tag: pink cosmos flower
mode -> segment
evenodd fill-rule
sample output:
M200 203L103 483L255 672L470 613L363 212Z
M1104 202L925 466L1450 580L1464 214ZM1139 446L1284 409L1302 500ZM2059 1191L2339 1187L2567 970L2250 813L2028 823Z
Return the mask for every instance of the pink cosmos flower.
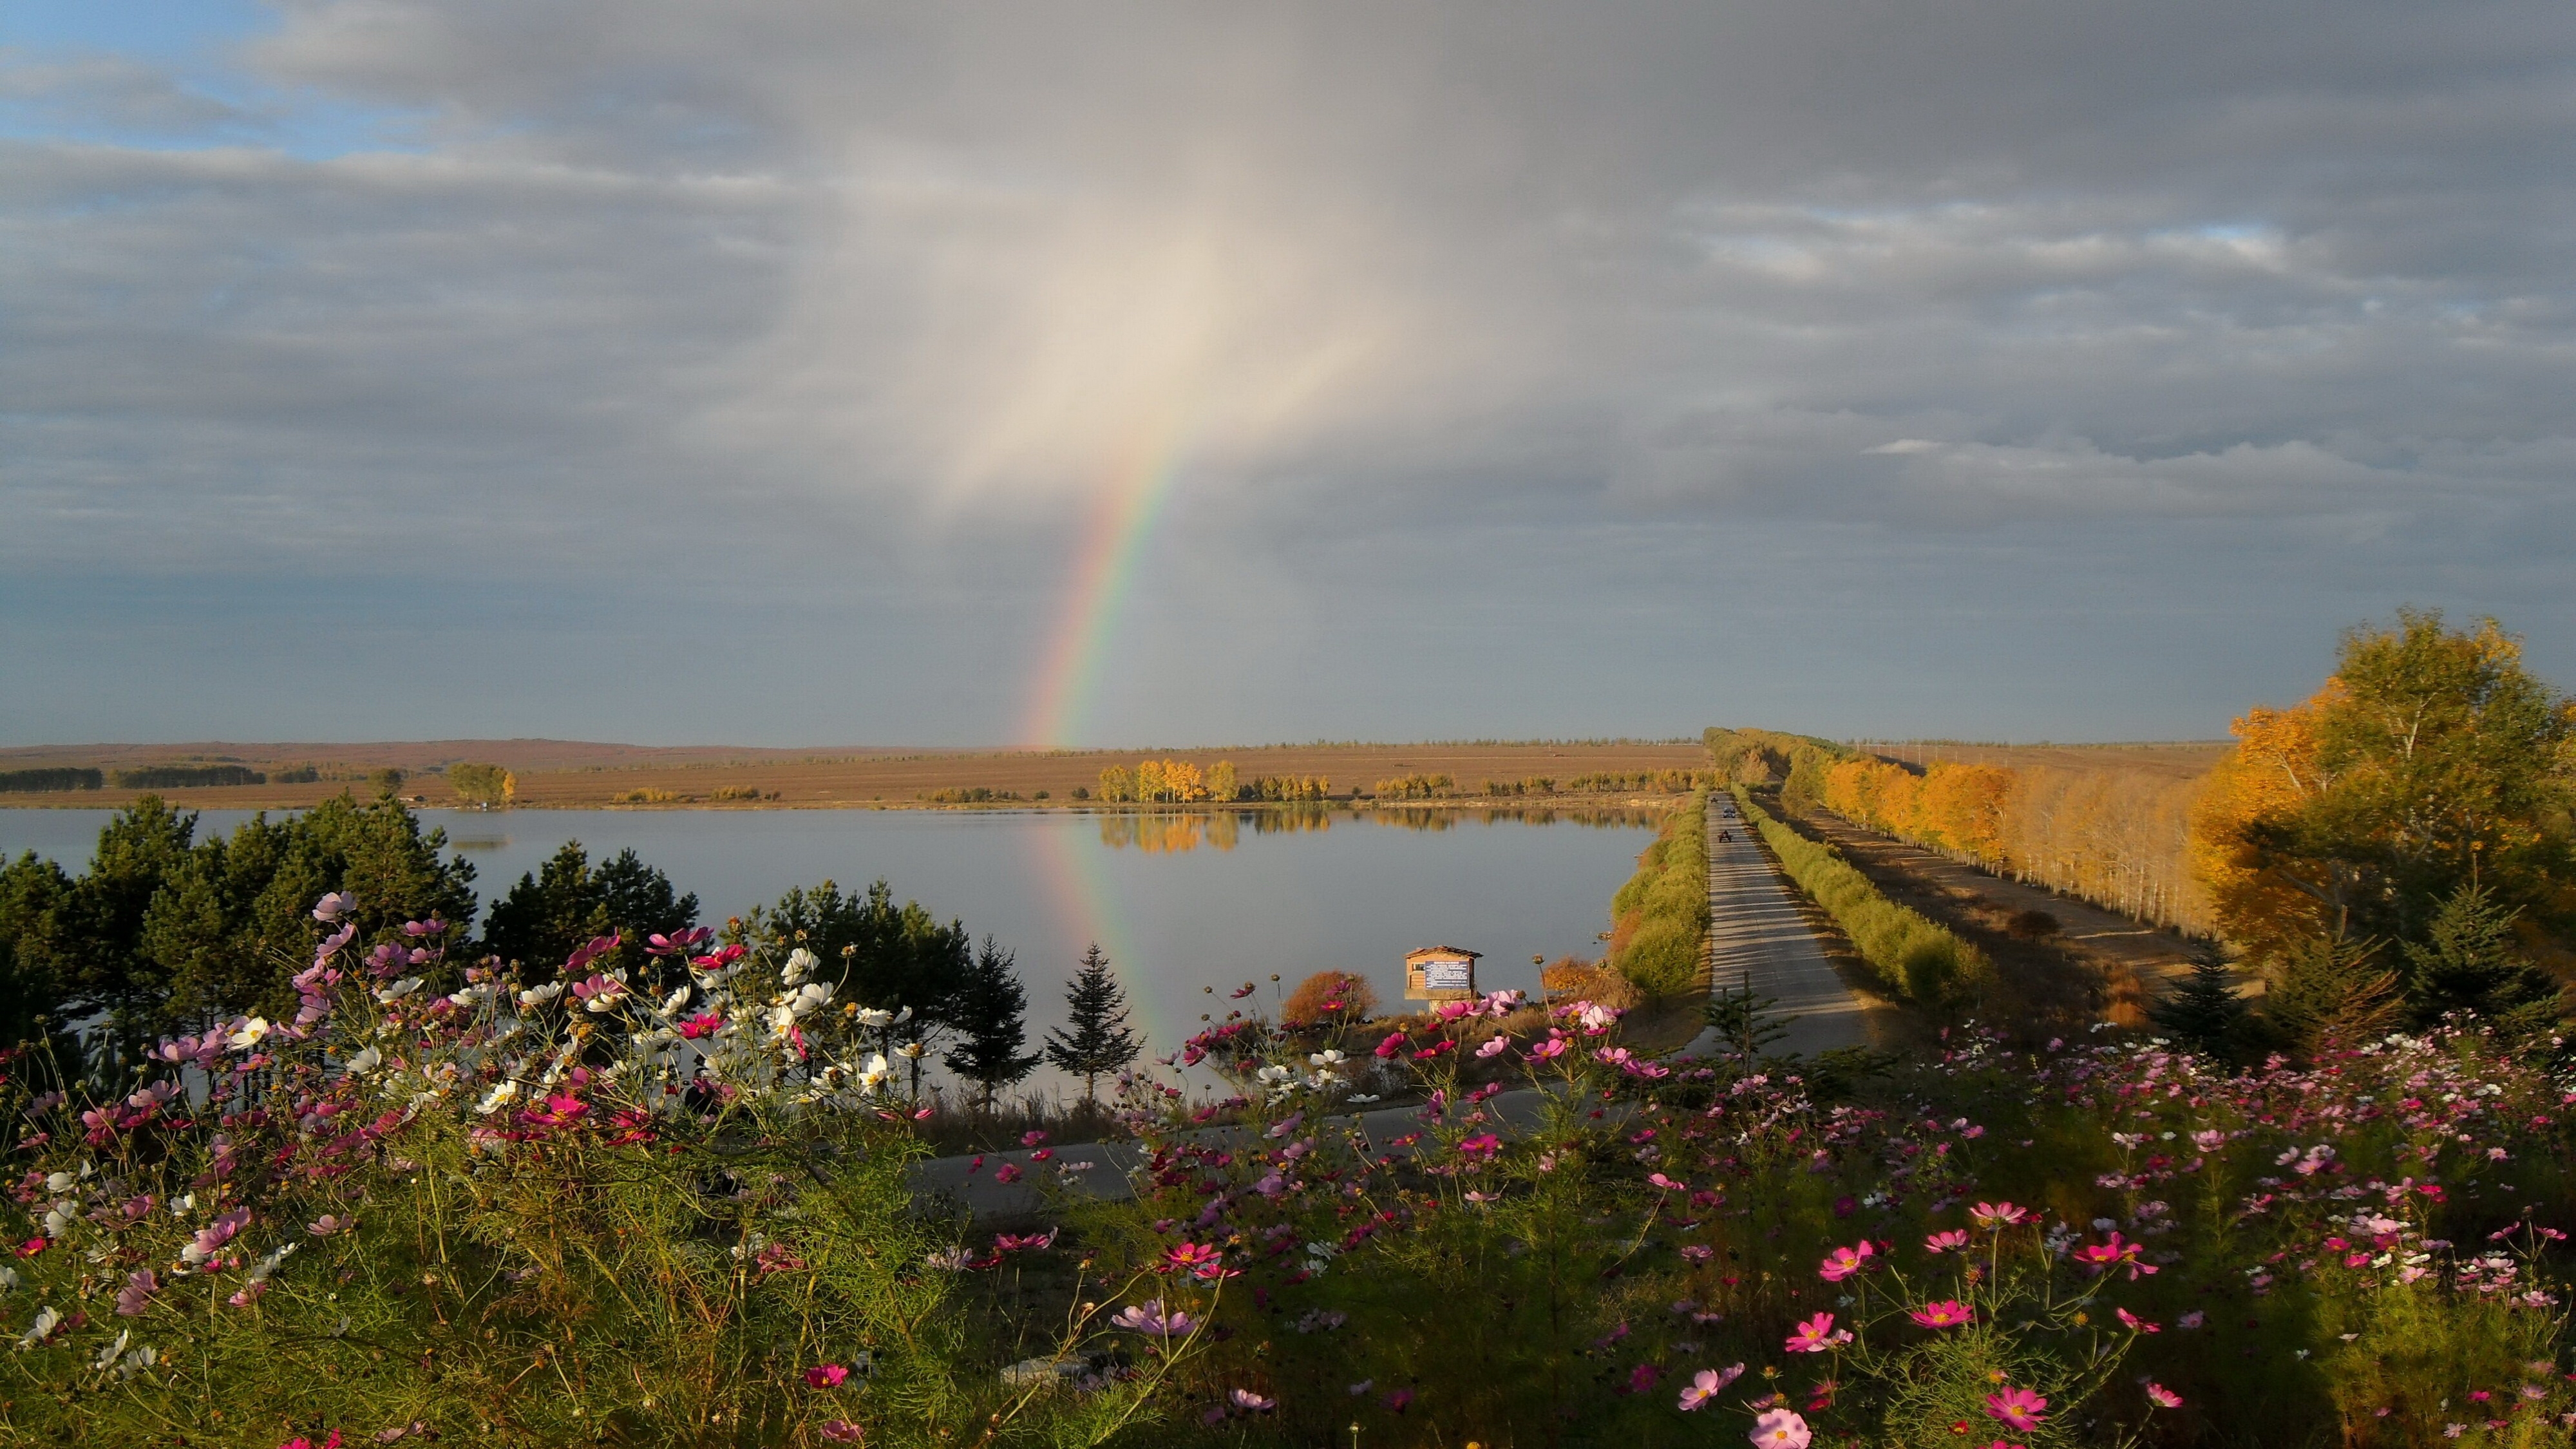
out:
M134 1270L125 1286L118 1291L115 1301L116 1315L130 1317L140 1316L159 1287L157 1277L150 1268Z
M1821 1278L1829 1282L1839 1282L1865 1270L1875 1253L1874 1245L1865 1238L1854 1246L1834 1248L1822 1262L1818 1271Z
M2185 1329L2199 1329L2205 1321L2205 1313L2200 1310L2193 1310L2180 1316L2177 1321L2178 1326Z
M2146 1394L2151 1403L2160 1408L2179 1408L2183 1402L2182 1397L2158 1383L2150 1382L2146 1386Z
M323 894L312 913L315 920L327 924L335 923L356 910L357 902L353 893L332 892Z
M2048 1400L2028 1389L2013 1387L1986 1399L1987 1412L1994 1418L2013 1428L2026 1431L2037 1428L2044 1421Z
M1218 1263L1222 1253L1216 1246L1184 1242L1164 1251L1162 1271L1190 1270L1194 1271Z
M837 1418L822 1423L818 1430L822 1437L832 1442L853 1443L861 1442L865 1436L859 1426Z
M1678 1252L1685 1260L1694 1264L1705 1264L1714 1258L1714 1249L1706 1245L1692 1244L1683 1246Z
M1792 1352L1823 1352L1853 1341L1853 1335L1848 1331L1834 1330L1834 1315L1829 1312L1819 1312L1811 1318L1798 1323L1796 1332L1785 1341L1785 1350Z
M2138 1317L2125 1308L2117 1308L2115 1312L2120 1321L2134 1332L2149 1334L2161 1332L2160 1325Z
M2007 1202L1999 1203L1978 1202L1971 1210L1972 1218L1978 1226L1989 1228L2018 1225L2030 1219L2030 1211Z
M845 1366L837 1364L825 1364L807 1369L804 1373L805 1380L809 1387L820 1390L839 1387L847 1378L849 1371Z
M1505 1035L1497 1034L1476 1049L1475 1055L1480 1058L1491 1058L1507 1050L1511 1040Z
M1490 1160L1498 1153L1501 1145L1499 1137L1492 1133L1482 1133L1462 1139L1457 1145L1457 1150L1461 1155L1474 1160Z
M1952 1229L1928 1235L1925 1240L1925 1247L1935 1254L1963 1250L1969 1242L1969 1234L1964 1230Z
M1812 1439L1812 1432L1803 1417L1795 1411L1784 1408L1775 1408L1760 1414L1747 1438L1760 1449L1807 1449Z
M1161 1299L1153 1299L1139 1305L1131 1305L1111 1318L1111 1323L1120 1328L1150 1336L1167 1338L1187 1335L1197 1324L1185 1311L1174 1309L1167 1312Z
M1973 1311L1957 1300L1943 1300L1929 1303L1908 1313L1912 1320L1922 1327L1938 1329L1963 1325L1973 1321Z
M1745 1364L1737 1363L1723 1370L1707 1369L1698 1371L1691 1382L1680 1390L1678 1408L1684 1412L1695 1411L1709 1402L1745 1372Z
M2071 1256L2099 1271L2115 1266L2126 1266L2130 1282L2143 1275L2152 1275L2159 1271L2156 1267L2139 1262L2142 1244L2125 1240L2117 1230L2111 1230L2103 1243L2076 1249Z
M1276 1407L1276 1400L1242 1388L1236 1388L1230 1391L1229 1399L1236 1409L1248 1413L1266 1412Z
M1389 1033L1373 1050L1373 1054L1381 1059L1391 1059L1405 1049L1406 1035L1401 1031Z
M1563 1055L1569 1048L1569 1040L1560 1036L1552 1036L1548 1039L1537 1043L1526 1052L1531 1060L1545 1061Z

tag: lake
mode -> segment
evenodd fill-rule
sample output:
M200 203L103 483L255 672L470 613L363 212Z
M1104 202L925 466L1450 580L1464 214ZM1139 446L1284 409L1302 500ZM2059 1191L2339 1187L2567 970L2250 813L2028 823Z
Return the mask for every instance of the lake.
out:
M851 889L883 876L896 892L1014 952L1030 995L1032 1037L1063 1019L1061 983L1091 940L1111 955L1155 1055L1169 1051L1212 1006L1202 987L1229 988L1279 975L1283 991L1316 970L1361 972L1390 1006L1402 1000L1402 954L1435 943L1481 951L1479 986L1536 988L1532 956L1595 955L1611 898L1652 834L1642 815L1584 820L1461 811L1135 814L818 810L424 812L476 869L476 892L487 905L571 838L583 842L594 863L627 847L699 897L702 921L714 922L828 877ZM36 851L79 873L111 811L0 808L0 852ZM231 831L249 812L207 810L198 831Z

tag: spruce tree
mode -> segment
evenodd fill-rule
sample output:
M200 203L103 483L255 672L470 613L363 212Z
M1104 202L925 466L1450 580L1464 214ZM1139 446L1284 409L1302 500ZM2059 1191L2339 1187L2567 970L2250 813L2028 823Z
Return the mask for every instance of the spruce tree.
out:
M2247 1013L2246 1003L2236 994L2233 970L2217 950L2205 949L2197 953L2190 974L2179 987L2149 1003L2145 1011L2152 1022L2191 1048L2213 1056L2224 1056Z
M2420 1018L2428 1025L2450 1011L2469 1011L2509 1025L2540 1025L2557 1016L2559 1006L2557 984L2522 957L2511 929L2520 909L2506 906L2485 886L2470 881L2453 890L2434 910L2425 941L2405 943L2407 993Z
M949 1070L981 1087L980 1109L989 1112L995 1091L1026 1078L1041 1059L1039 1053L1024 1054L1026 993L1015 975L1013 954L999 949L990 935L970 963L951 1003L951 1022L960 1035L959 1043L942 1058Z
M1096 942L1090 945L1081 961L1079 974L1068 982L1066 997L1069 1008L1067 1029L1050 1032L1043 1047L1047 1061L1069 1075L1082 1076L1086 1085L1086 1105L1096 1105L1097 1077L1120 1070L1142 1053L1143 1041L1127 1027L1128 1009L1124 991L1110 975L1109 961Z

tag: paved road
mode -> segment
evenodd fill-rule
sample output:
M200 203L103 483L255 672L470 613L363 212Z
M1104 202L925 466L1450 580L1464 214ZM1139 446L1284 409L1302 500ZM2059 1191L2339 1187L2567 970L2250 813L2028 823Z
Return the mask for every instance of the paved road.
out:
M1867 1046L1866 1008L1842 981L1807 925L1791 886L1778 872L1746 821L1731 816L1733 802L1723 794L1711 795L1709 828L1711 925L1709 948L1712 984L1723 988L1749 983L1758 994L1778 999L1778 1013L1793 1019L1773 1050L1809 1055L1836 1048ZM1706 1033L1689 1048L1704 1055L1719 1049L1713 1033Z

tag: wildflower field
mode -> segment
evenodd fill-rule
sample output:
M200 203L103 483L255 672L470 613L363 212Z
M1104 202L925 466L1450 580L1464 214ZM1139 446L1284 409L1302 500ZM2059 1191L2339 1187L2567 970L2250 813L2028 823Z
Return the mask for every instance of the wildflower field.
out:
M2236 1070L2134 1033L2027 1042L1964 1024L1920 1064L1808 1074L1797 1062L1655 1058L1624 1045L1616 1009L1496 995L1404 1021L1362 1052L1241 1014L1119 1082L1119 1115L1150 1152L1127 1200L1097 1194L1081 1146L1028 1141L983 1169L1048 1185L1044 1221L976 1225L911 1191L919 1103L887 1057L904 1024L849 1000L815 955L780 940L655 937L639 971L592 972L581 952L542 986L446 961L441 921L407 921L362 941L340 896L320 903L297 1013L161 1041L138 1079L108 1095L59 1082L42 1047L7 1062L12 1151L0 1434L26 1444L922 1444L1635 1445L2560 1444L2576 1416L2559 1281L2571 1094L2549 1050L2511 1050L2475 1023L2338 1044ZM1352 1102L1410 1089L1422 1101L1399 1134L1351 1128ZM1179 1086L1182 1065L1217 1069L1234 1089L1214 1102Z

